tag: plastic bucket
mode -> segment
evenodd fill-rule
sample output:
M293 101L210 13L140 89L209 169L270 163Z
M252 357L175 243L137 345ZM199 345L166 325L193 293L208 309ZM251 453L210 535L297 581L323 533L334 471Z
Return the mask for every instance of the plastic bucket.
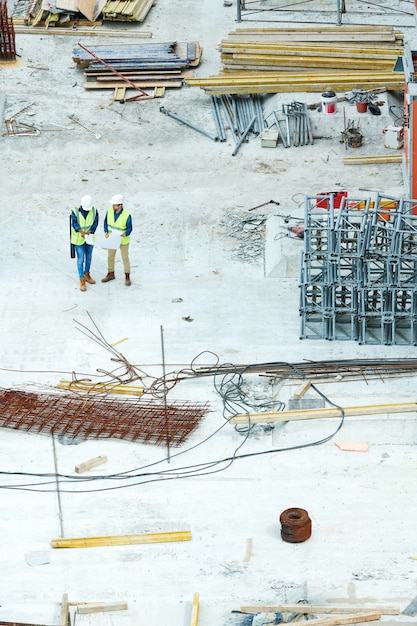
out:
M366 101L364 102L356 101L356 106L357 112L361 113L365 113L367 110L368 106L368 102Z
M322 112L325 114L334 114L336 111L337 97L334 91L326 91L321 95L322 105Z

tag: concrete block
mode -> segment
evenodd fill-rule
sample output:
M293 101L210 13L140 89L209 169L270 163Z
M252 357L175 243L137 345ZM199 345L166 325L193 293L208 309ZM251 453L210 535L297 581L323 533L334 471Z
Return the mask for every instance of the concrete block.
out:
M278 143L278 129L276 128L269 128L264 131L261 138L261 147L276 147Z

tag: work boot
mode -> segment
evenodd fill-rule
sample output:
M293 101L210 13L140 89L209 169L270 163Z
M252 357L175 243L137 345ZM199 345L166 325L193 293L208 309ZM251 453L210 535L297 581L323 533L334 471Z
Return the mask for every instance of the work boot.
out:
M80 290L82 291L86 291L86 279L84 278L80 278Z
M91 276L89 272L85 272L84 276L85 282L89 283L90 284L96 284L96 282Z
M125 273L125 284L126 286L130 286L131 284L130 275L129 273Z
M115 279L115 275L114 272L108 272L106 276L102 279L101 278L101 282L105 283Z

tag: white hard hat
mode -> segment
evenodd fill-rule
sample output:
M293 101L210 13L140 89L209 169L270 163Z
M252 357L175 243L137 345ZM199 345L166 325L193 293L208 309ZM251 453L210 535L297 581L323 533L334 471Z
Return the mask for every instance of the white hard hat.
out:
M89 211L93 206L93 201L91 196L89 195L84 195L81 199L81 205L84 210Z
M123 204L123 199L124 201L123 195L119 194L116 194L111 198L110 203L113 205L118 205Z

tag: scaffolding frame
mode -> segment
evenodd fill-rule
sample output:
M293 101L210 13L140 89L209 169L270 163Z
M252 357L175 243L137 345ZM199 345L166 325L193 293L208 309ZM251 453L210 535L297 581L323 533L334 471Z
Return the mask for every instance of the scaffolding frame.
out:
M362 344L417 345L417 201L377 194L375 200L343 197L336 207L334 200L336 194L305 196L305 232L299 280L300 295L301 339L354 340Z

